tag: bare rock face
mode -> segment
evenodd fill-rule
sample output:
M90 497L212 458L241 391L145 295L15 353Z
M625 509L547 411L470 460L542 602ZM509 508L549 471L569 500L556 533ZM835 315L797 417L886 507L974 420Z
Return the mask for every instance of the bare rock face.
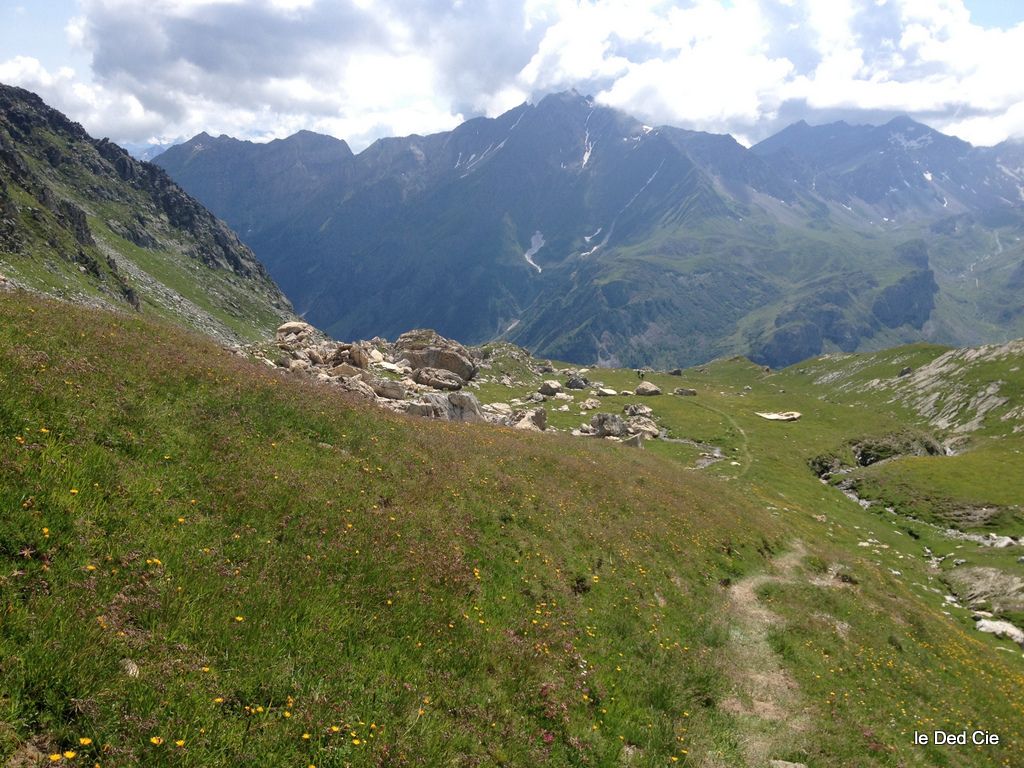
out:
M464 346L453 340L448 339L430 329L419 329L403 333L395 342L396 358L403 359L414 369L428 368L445 370L455 374L464 382L469 381L476 375L478 368L470 352Z
M458 390L462 388L465 382L459 375L446 369L427 367L417 368L413 374L413 380L419 384L437 389L450 390Z

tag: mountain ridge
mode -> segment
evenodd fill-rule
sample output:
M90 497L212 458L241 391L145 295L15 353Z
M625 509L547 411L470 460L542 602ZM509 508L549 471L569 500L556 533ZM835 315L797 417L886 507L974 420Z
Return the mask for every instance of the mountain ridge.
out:
M923 338L956 345L1024 334L1012 286L1019 255L1024 187L1012 147L974 148L905 117L877 126L796 124L748 150L730 137L663 126L653 127L572 91L519 106L495 118L474 118L448 132L378 140L359 153L322 166L323 177L298 169L249 193L251 183L235 183L213 147L192 157L188 143L167 151L157 161L235 226L310 320L338 337L394 336L410 327L428 326L475 344L500 335L544 355L577 361L674 366L741 352L770 365L782 365L829 350L872 349ZM246 167L281 171L267 145L245 145ZM925 264L910 265L899 254L905 243L924 241ZM834 284L843 295L838 303L816 296L819 286ZM908 298L917 309L900 316L893 296ZM374 286L381 298L350 289L351 285ZM1003 252L978 262L983 250L999 250ZM832 160L824 162L820 147L830 148Z
M264 337L293 312L289 303L249 248L223 223L177 185L161 167L133 159L125 150L106 139L95 140L81 127L26 90L0 84L0 271L20 285L74 300L163 315L232 343Z

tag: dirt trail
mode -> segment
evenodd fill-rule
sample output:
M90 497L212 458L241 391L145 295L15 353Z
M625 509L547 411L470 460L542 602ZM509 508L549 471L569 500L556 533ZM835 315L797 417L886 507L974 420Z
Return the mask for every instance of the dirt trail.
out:
M773 561L774 573L759 573L740 580L729 588L728 597L732 623L730 641L728 649L733 679L733 692L722 704L725 710L736 716L741 728L741 740L747 763L751 768L767 766L770 760L791 749L811 727L811 720L797 684L772 649L768 640L770 629L783 624L779 617L763 605L756 594L767 583L792 583L796 581L796 572L806 552L802 542L796 541L791 550Z

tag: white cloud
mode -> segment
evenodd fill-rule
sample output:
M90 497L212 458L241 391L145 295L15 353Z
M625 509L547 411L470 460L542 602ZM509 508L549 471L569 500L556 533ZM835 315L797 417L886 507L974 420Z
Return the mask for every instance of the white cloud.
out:
M979 144L1024 135L1024 81L1013 74L1024 70L1024 24L1005 30L975 25L961 0L632 0L255 0L80 0L77 16L60 21L68 46L91 59L91 71L42 65L32 51L10 51L0 65L0 79L30 87L95 133L129 141L181 138L203 130L249 137L278 137L303 127L345 137L357 150L377 136L443 130L474 114L495 114L549 91L577 87L650 122L732 133L756 140L800 117L813 121L904 112Z

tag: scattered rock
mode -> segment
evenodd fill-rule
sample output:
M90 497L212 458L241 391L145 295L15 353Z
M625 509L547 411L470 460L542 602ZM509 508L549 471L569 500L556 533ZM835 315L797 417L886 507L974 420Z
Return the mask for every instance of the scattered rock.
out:
M662 394L661 389L651 382L645 381L636 387L635 394L639 396L653 396Z
M626 424L622 418L616 414L604 413L596 413L591 419L590 425L597 437L620 437L627 434L627 429Z
M546 429L546 411L542 408L536 408L523 413L518 413L513 416L514 421L513 426L517 429L531 431L542 431Z
M439 392L424 394L420 400L409 405L407 412L412 415L451 421L468 422L481 422L485 420L478 400L473 394L465 392L452 392L446 395Z
M641 435L648 439L656 439L660 433L660 429L656 423L651 419L645 416L633 416L626 421L627 428L630 433Z
M558 381L550 380L545 380L540 386L538 391L542 394L548 396L553 396L562 392L562 386Z
M464 385L464 380L451 370L428 367L416 369L413 375L413 380L418 384L444 390L460 390Z
M351 363L355 366L362 369L367 369L370 364L370 359L369 354L365 348L359 343L353 343L349 349L349 358Z
M291 336L297 337L295 338L312 336L316 329L311 325L307 323L299 321L291 321L283 324L277 328L276 337L280 342Z
M594 398L589 398L580 404L580 410L585 411L594 410L600 407L601 404L600 401Z
M690 388L684 388L680 387L673 390L673 394L679 396L685 396L690 397L697 396L697 390Z
M653 409L646 405L635 403L625 405L624 412L627 416L653 416Z
M448 339L430 329L419 329L404 333L395 342L396 355L405 360L414 369L428 368L445 370L455 374L464 382L471 380L479 370L470 353L464 346L453 340Z
M407 394L406 387L398 381L380 378L370 382L370 385L376 394L380 397L393 400L404 400Z
M587 379L579 375L571 375L565 385L568 389L579 390L585 389L590 385Z
M512 412L511 406L505 403L496 402L498 403L495 403L486 404L482 406L483 410L499 416L511 416Z
M787 761L773 759L769 761L769 768L807 768L806 764L789 762Z
M406 365L400 365L385 360L379 363L379 367L384 370L395 374L402 375L412 373L412 368Z
M361 375L361 370L348 363L341 363L329 369L329 373L334 376L338 376L351 377Z

